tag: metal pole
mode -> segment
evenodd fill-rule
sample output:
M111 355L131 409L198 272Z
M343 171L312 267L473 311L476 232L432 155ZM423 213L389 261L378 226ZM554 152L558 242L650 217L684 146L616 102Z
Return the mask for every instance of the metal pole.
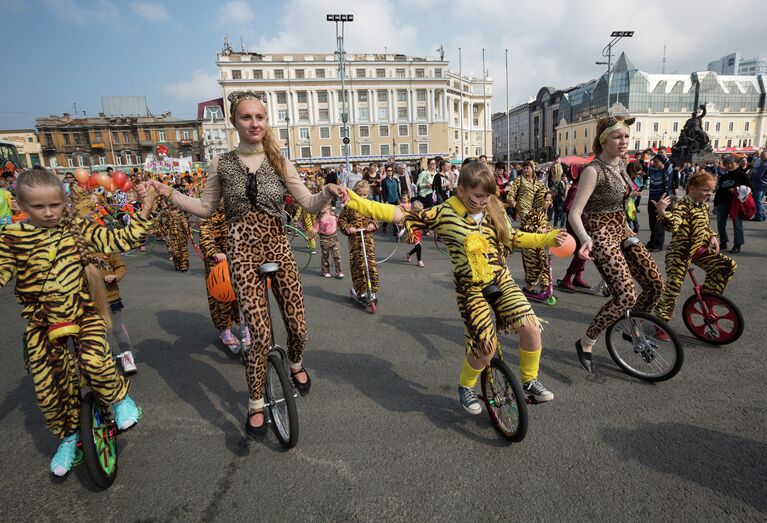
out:
M508 49L505 50L506 74L506 105L507 109L506 113L507 119L507 156L506 154L507 173L510 173L510 118L509 95L509 85L508 62Z
M290 118L286 111L285 125L286 123L287 144L288 160L292 159L291 158L290 139L290 133L289 124Z
M460 117L460 159L463 160L464 158L464 134L463 125L464 117L463 94L463 88L462 65L462 51L460 46L459 49L459 82L460 104L460 109L459 113Z
M486 86L486 78L487 76L485 68L485 50L483 47L482 52L482 60L483 82L483 109L482 113L484 122L483 125L483 140L482 147L483 153L487 156L486 144L487 138L487 109Z
M343 42L344 23L342 20L341 25L341 32L339 36L338 23L336 21L336 30L338 47L339 61L339 73L341 77L342 111L343 137L348 139L347 114L346 103L346 94L344 86L345 66L345 60ZM344 142L344 153L346 169L347 173L350 172L349 153L349 144Z
M609 116L610 112L611 85L612 70L611 69L611 51L613 42L608 44L608 66L607 89L607 116Z

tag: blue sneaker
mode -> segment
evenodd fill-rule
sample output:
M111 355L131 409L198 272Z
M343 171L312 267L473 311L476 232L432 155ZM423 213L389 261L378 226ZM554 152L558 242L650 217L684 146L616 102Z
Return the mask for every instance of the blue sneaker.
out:
M50 468L53 475L59 477L64 477L69 473L75 462L77 451L77 445L80 441L80 431L64 438L58 448L58 449L51 462Z
M135 403L129 395L126 395L124 399L112 405L115 415L115 420L117 427L121 430L127 430L136 424L140 419L142 415L142 411Z

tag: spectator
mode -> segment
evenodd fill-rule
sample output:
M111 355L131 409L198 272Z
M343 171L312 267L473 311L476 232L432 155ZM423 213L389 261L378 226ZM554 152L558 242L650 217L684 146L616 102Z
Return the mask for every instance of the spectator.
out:
M758 158L754 160L754 165L750 173L750 180L753 192L753 196L756 206L756 214L754 218L755 221L765 221L767 217L764 206L763 199L767 190L767 150L763 150Z
M648 171L649 197L648 208L649 225L651 236L647 244L647 249L651 252L656 252L664 249L665 235L665 230L662 224L657 221L657 211L652 201L658 202L664 194L672 195L673 189L673 178L670 172L672 166L667 157L659 153L652 158L651 165Z
M739 186L751 187L748 175L740 168L736 159L732 157L727 157L723 164L727 171L718 178L714 202L717 218L717 226L720 239L720 250L726 250L728 243L727 226L732 198L737 197L734 193ZM744 242L742 218L738 215L733 218L734 232L734 247L728 251L731 253L739 253Z
M417 199L422 202L424 208L430 208L433 204L433 182L436 175L436 167L437 169L436 159L431 159L428 164L426 171L422 171L419 176L416 183L418 190L418 194Z

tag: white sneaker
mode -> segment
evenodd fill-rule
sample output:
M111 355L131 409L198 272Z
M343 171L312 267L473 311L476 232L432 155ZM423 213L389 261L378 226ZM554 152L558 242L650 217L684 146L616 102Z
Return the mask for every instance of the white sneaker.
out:
M121 364L124 374L129 376L134 374L138 371L131 351L125 351L116 357L121 361Z

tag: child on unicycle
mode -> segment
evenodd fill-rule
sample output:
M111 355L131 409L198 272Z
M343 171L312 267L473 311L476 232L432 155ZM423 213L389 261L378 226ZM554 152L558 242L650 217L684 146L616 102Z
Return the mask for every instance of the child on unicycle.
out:
M671 200L666 194L657 202L651 201L657 211L658 221L673 235L665 257L667 278L662 296L655 310L655 315L667 323L674 315L675 305L688 268L694 263L703 269L706 274L703 291L722 295L727 284L734 274L737 262L721 253L718 235L711 230L708 200L715 189L716 178L703 169L689 177L686 187L686 196L677 201L669 211Z
M513 229L501 203L495 195L497 189L494 175L484 163L476 161L464 164L461 170L456 194L441 204L422 211L406 211L392 205L375 203L350 193L350 200L346 207L381 221L403 224L409 228L436 231L447 247L452 264L459 311L464 322L466 352L459 378L458 394L461 405L468 413L476 415L483 411L474 388L481 373L489 364L499 347L496 325L498 330L516 332L520 339L519 353L520 368L525 394L537 402L550 401L555 396L537 379L541 350L540 322L526 298L512 278L506 264L506 252L513 248L538 248L560 245L568 238L564 231L553 230L546 234L520 232ZM492 320L491 310L495 313L496 326Z
M23 307L22 316L28 322L24 339L26 365L33 378L37 399L49 431L62 441L50 465L51 474L64 477L73 466L79 440L80 392L75 364L87 379L94 396L105 405L112 404L118 428L124 430L139 422L140 410L128 394L128 382L117 371L108 346L106 330L111 324L110 311L104 280L95 264L94 252L116 253L138 248L144 241L151 223L149 215L156 194L149 190L142 212L124 229L110 230L78 216L68 205L63 185L53 173L39 167L22 172L17 181L17 200L29 217L28 222L7 226L0 234L0 287L16 278L15 296ZM61 338L64 334L77 340L79 347L78 361Z

